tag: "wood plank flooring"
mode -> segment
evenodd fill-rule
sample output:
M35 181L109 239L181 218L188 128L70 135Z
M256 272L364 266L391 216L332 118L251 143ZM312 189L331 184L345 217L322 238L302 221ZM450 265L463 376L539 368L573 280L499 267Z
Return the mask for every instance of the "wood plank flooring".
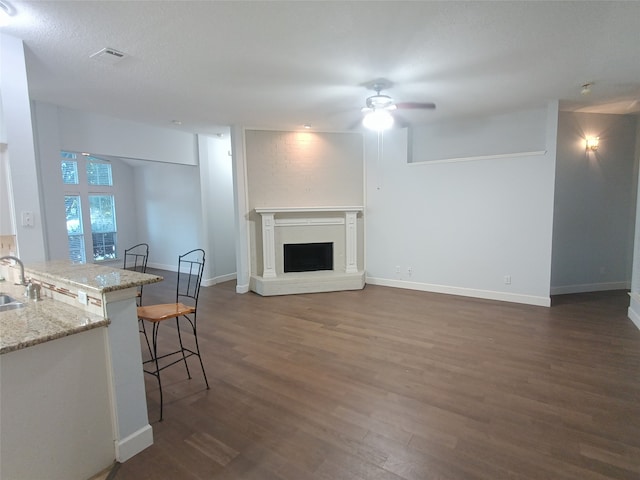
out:
M621 291L556 297L552 309L367 285L363 291L271 297L236 294L234 281L202 289L199 308L199 336L211 390L206 390L196 358L191 363L191 381L180 364L163 372L165 400L164 422L157 422L159 410L156 378L146 378L149 412L156 444L120 466L116 480L164 479L357 480L430 480L517 479L592 480L640 478L640 333L627 317L628 295ZM172 301L175 283L174 273L153 271L166 277L164 282L144 288L144 304ZM175 330L169 325L161 330L162 342L174 341Z

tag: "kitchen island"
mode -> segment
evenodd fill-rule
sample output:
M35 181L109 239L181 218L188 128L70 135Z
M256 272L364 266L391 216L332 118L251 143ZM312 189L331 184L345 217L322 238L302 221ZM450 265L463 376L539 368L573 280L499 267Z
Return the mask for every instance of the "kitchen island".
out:
M57 261L25 266L25 276L40 286L41 299L37 301L23 297L25 287L14 285L17 269L1 263L0 272L7 280L0 282L0 290L23 303L22 307L0 312L0 479L42 478L53 479L86 479L117 461L124 461L153 444L152 429L148 421L135 300L138 286L162 281L161 277L109 267Z

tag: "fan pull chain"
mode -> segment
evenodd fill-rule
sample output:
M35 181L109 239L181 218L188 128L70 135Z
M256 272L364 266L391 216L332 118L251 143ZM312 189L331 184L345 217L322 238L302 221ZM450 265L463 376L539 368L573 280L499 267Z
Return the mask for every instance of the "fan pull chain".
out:
M382 159L384 151L383 131L381 130L377 132L377 162L376 167L378 183L376 189L381 191L382 176L381 167L382 163Z

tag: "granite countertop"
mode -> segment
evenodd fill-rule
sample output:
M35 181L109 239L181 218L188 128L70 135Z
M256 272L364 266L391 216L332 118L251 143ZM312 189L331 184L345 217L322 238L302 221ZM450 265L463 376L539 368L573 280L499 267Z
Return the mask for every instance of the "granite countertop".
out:
M103 316L53 298L43 296L41 300L35 301L24 297L25 288L8 280L0 282L0 292L5 293L24 303L23 307L0 312L0 355L84 331L108 325L110 321ZM25 265L25 277L33 277L39 280L49 279L53 283L61 281L88 291L92 291L99 296L105 293L163 281L163 277L106 266L90 264L75 264L69 261L51 261L42 263Z
M50 261L42 263L25 265L25 276L29 277L29 273L35 275L39 278L48 278L52 280L61 280L84 289L91 289L99 293L105 293L158 282L163 280L161 276L140 273L124 269L92 264L76 264L62 259L61 261Z
M17 286L7 281L2 281L0 285L0 292L8 294L24 303L24 307L0 312L0 355L80 332L108 325L109 321L102 316L90 313L83 310L49 298L44 298L39 301L30 300L23 296L25 286Z

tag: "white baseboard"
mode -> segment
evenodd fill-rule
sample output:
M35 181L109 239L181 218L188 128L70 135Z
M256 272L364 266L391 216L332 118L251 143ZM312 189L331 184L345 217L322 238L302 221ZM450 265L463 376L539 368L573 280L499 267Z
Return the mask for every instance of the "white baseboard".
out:
M148 263L147 266L148 267L156 269L164 270L173 272L177 272L177 265L168 265L156 263Z
M556 295L591 292L630 289L630 283L623 281L621 282L608 282L588 284L583 284L559 286L552 286L550 290L552 295Z
M238 284L237 286L236 284L236 293L241 294L245 294L249 292L249 284L246 284L242 285Z
M628 309L628 318L633 322L636 327L640 330L640 317L639 313L632 309L631 305Z
M153 429L148 423L147 425L125 438L115 442L116 458L117 461L122 463L139 453L153 444Z
M232 274L223 275L211 278L212 279L203 279L202 282L202 286L206 287L211 286L228 281L233 280L237 278L236 273L232 273Z
M435 293L439 293L494 300L525 304L537 306L550 307L551 303L551 297L516 294L505 292L491 291L447 286L397 280L367 277L365 282L369 284L423 291Z
M629 294L630 300L630 304L628 310L628 317L634 324L640 330L640 292L630 292Z

